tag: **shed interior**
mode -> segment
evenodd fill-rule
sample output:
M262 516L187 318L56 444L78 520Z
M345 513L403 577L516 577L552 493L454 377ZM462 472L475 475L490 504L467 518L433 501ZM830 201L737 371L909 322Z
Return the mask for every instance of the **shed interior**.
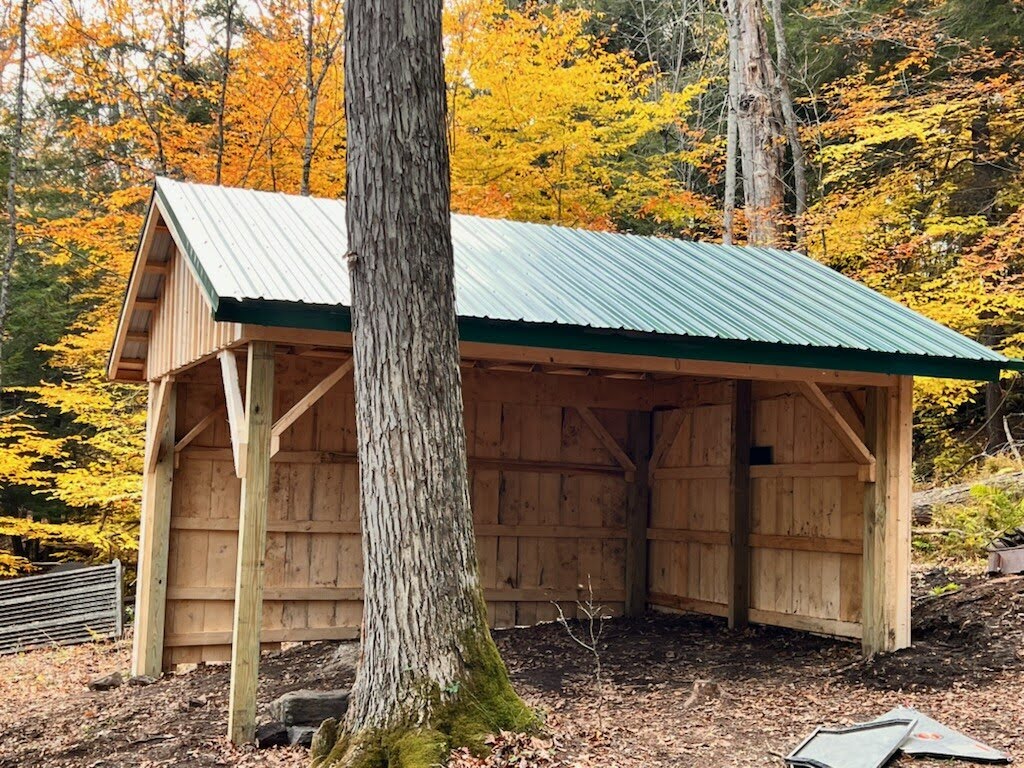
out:
M649 510L644 527L643 603L655 609L729 616L734 581L733 553L737 439L746 446L750 493L748 617L753 621L860 639L865 489L869 470L841 441L829 416L806 395L808 386L821 393L863 442L867 386L736 379L504 362L464 360L463 378L467 443L480 572L492 627L508 627L555 619L558 605L570 616L590 596L616 614L623 613L627 587L627 535L631 486L649 486ZM353 383L346 349L278 345L275 360L275 421L324 381L335 382L279 436L279 450L272 456L264 582L262 640L269 646L282 641L357 638L360 624L361 560ZM234 465L221 364L212 359L176 378L174 486L171 503L164 665L230 659L240 492ZM736 436L737 411L745 389L749 397L749 437Z

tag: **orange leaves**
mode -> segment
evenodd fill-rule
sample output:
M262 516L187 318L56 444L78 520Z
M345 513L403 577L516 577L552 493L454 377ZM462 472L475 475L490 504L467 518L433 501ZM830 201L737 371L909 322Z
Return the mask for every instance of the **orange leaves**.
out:
M586 29L591 16L587 11L529 4L519 10L508 10L503 3L486 0L462 0L447 7L446 21L453 206L460 211L574 225L608 227L613 215L637 214L662 195L682 191L672 183L671 166L678 156L645 154L637 150L643 141L659 131L669 130L689 112L689 102L701 89L696 87L680 93L659 93L658 74L651 65L638 64L628 52L613 53Z

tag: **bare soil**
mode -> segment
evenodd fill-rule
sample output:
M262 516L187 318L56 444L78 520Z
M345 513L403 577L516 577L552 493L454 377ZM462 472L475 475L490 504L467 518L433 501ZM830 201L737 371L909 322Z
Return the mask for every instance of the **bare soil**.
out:
M934 571L915 575L914 647L870 662L863 661L855 644L780 629L759 627L733 634L718 620L694 616L653 615L636 620L612 620L606 625L601 654L606 680L598 690L591 658L570 640L561 626L549 625L498 632L496 638L519 691L545 718L549 736L501 743L486 763L463 755L454 762L461 766L557 766L568 768L599 766L780 766L784 755L818 724L843 725L873 718L900 704L912 706L1021 759L1024 753L1024 576L993 579ZM47 766L306 766L304 749L235 749L226 744L227 669L204 666L141 688L125 686L103 694L87 691L86 683L97 676L127 669L130 646L120 643L54 649L0 658L0 768ZM357 650L350 645L338 655L333 643L300 646L263 657L259 698L262 709L275 697L291 689L345 687L351 683ZM928 592L953 581L964 586L956 592L934 596ZM944 763L899 758L895 765L940 766Z

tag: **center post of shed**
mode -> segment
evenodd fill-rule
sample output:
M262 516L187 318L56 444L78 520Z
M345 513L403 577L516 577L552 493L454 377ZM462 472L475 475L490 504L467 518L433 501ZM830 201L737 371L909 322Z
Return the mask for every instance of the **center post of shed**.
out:
M731 627L768 624L859 640L868 655L910 644L910 513L913 374L995 377L1007 360L793 253L707 246L454 217L465 421L478 560L490 623L497 628L551 621L591 598L616 614L685 610L724 618ZM362 575L351 336L347 324L341 203L160 181L143 235L108 370L113 379L150 382L133 672L153 675L182 663L231 661L230 736L238 743L254 737L259 650L297 641L358 639L361 616ZM784 266L790 280L768 290L760 276L766 259ZM744 319L725 284L761 312ZM578 287L560 277L588 268L592 282ZM603 290L598 309L587 304L588 291ZM266 284L267 263L286 276ZM818 305L823 295L833 301L827 314Z

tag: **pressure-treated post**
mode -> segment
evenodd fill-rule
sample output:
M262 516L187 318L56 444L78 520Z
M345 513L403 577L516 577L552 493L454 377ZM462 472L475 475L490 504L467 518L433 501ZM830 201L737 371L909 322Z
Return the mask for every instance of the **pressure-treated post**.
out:
M866 444L876 460L875 482L865 483L863 553L862 647L866 656L888 652L910 645L910 578L912 415L912 377L901 377L896 386L868 388L865 411Z
M753 426L752 405L752 383L748 380L736 380L734 388L732 415L732 456L730 470L730 506L731 516L729 558L729 574L730 584L727 619L730 628L739 629L747 626L750 597L750 553L749 544L751 513L751 490L750 459Z
M629 413L628 424L628 445L629 455L636 467L633 480L627 487L626 536L625 615L630 616L639 616L645 611L647 602L648 571L647 558L647 533L650 503L649 466L651 451L652 414L646 410Z
M137 567L135 621L131 670L133 675L158 676L162 670L172 487L174 471L175 417L176 390L173 380L168 377L160 382L150 382L144 463L138 563Z
M231 741L240 744L251 742L255 736L257 679L259 666L264 562L265 558L271 442L274 366L274 347L271 342L250 342L248 352L245 419L246 447L245 473L241 482L239 529L231 661L228 728Z

